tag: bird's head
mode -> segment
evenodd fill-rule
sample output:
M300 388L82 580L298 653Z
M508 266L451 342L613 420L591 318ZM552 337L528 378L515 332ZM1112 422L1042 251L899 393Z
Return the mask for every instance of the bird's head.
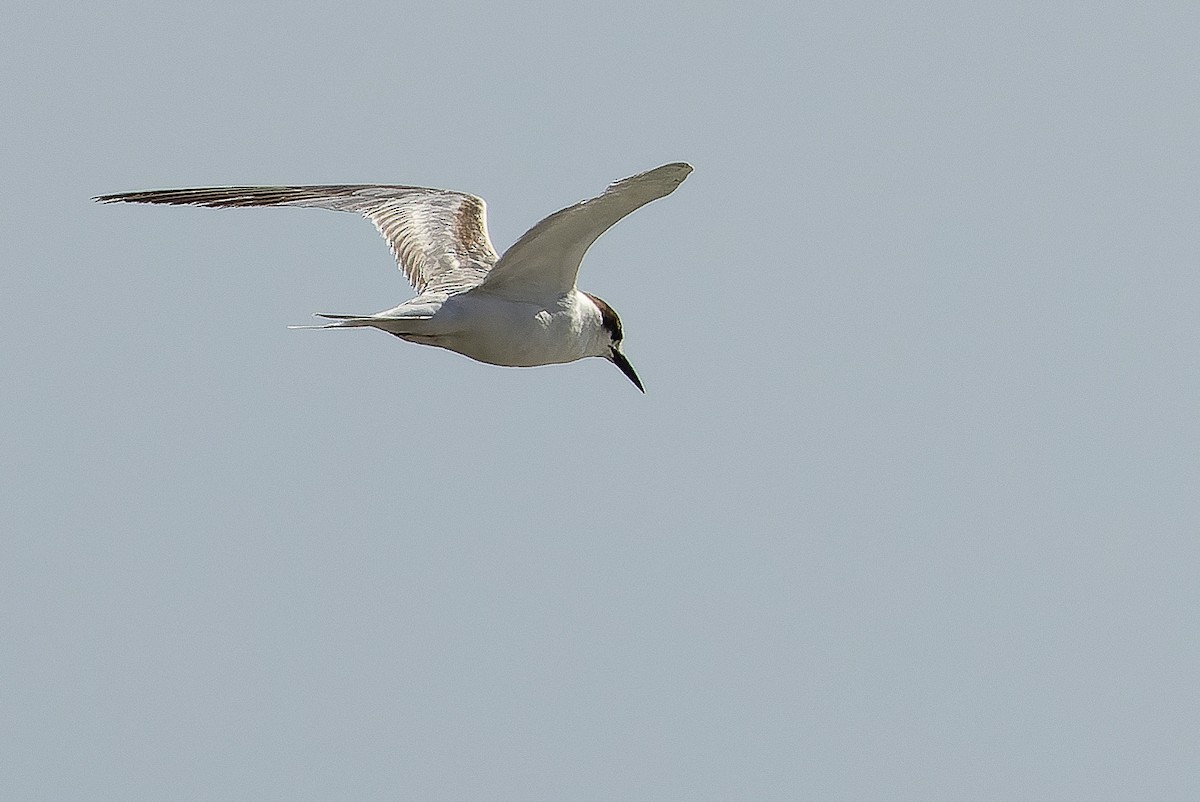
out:
M595 305L599 311L604 335L598 345L598 355L608 360L617 366L626 377L630 379L638 389L645 393L644 388L634 369L628 359L622 352L621 347L623 339L622 325L618 315L605 301L589 293L584 293Z

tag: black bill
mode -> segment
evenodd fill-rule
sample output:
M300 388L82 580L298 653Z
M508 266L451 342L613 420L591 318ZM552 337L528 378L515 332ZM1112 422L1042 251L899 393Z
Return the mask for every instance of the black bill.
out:
M633 367L624 354L614 348L612 351L612 360L617 367L623 372L625 376L631 380L639 390L645 393L645 390Z

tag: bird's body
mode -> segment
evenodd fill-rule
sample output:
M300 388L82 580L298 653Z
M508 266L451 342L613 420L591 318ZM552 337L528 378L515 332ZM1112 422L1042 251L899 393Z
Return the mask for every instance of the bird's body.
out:
M504 366L523 367L565 363L598 354L606 343L600 310L592 299L576 289L564 294L551 305L508 299L477 289L451 295L423 295L399 307L371 316L337 321L331 326L370 326L393 334L407 341L445 348L484 363Z
M282 187L221 187L124 193L98 197L101 202L128 202L219 207L272 206L307 206L359 213L371 220L388 242L399 265L419 294L414 298L386 311L367 315L319 315L332 321L316 328L376 328L411 342L441 347L489 364L521 367L565 363L596 355L613 362L642 390L642 385L620 349L623 333L619 317L603 300L575 288L576 277L583 255L596 238L628 213L673 191L691 173L691 166L676 162L614 183L602 194L556 212L533 227L499 258L487 236L485 202L472 195L444 190L392 185L338 185Z

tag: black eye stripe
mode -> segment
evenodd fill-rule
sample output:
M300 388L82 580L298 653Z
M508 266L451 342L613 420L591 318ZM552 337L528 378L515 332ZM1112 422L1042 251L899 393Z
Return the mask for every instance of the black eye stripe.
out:
M584 293L595 304L600 311L604 328L609 331L615 343L623 340L623 333L621 321L615 310L600 298L589 293Z

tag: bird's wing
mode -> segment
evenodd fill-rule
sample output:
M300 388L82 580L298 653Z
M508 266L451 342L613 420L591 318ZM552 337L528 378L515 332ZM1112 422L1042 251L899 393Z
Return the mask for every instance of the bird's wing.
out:
M418 292L435 291L456 293L478 285L498 259L487 232L485 201L473 195L438 189L389 185L325 185L321 186L287 186L221 187L141 191L100 196L94 199L102 203L123 202L224 207L290 206L319 208L358 213L370 220L388 243L401 270Z
M547 299L560 296L574 288L580 264L587 249L605 231L625 216L642 206L674 191L693 169L687 163L672 163L613 183L600 195L561 210L540 221L507 250L484 279L479 289L494 294L523 299Z

